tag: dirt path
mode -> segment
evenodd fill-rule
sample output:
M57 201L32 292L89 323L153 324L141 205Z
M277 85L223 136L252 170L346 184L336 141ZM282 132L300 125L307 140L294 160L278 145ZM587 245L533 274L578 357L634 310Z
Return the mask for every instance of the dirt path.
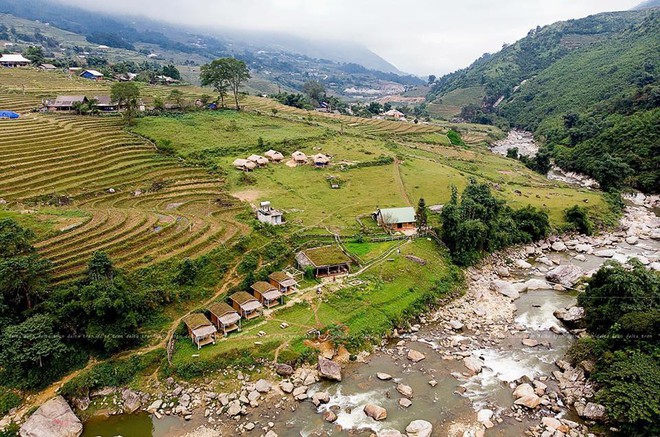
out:
M395 182L399 190L401 195L405 202L408 206L412 206L412 203L405 189L405 186L402 179L399 166L401 162L395 158L393 167L394 171L394 176Z

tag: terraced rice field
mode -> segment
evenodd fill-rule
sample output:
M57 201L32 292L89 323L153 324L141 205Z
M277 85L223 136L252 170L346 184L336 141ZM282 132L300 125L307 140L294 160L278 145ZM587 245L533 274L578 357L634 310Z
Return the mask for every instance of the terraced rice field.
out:
M12 209L39 208L47 201L64 196L70 204L60 207L86 211L92 218L71 229L36 244L40 254L54 262L54 277L60 281L75 278L83 271L92 253L98 250L106 251L117 265L129 268L143 267L172 257L197 257L245 231L245 227L234 220L234 215L243 208L236 200L225 195L222 181L209 175L206 171L181 165L176 159L161 156L152 144L123 130L119 118L45 114L28 114L17 120L0 120L0 196Z

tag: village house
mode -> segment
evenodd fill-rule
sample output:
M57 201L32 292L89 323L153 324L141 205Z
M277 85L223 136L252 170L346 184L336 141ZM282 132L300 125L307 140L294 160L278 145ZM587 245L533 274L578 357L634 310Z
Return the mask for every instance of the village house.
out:
M404 118L405 114L395 109L391 109L383 113L383 116L396 119L397 120Z
M249 171L254 170L257 166L254 162L244 159L239 158L235 160L234 160L232 164L235 168L244 171Z
M276 163L281 162L284 158L283 154L277 151L271 149L264 153L264 156L270 160Z
M300 252L296 256L296 260L300 268L304 270L312 268L316 277L330 276L343 274L347 274L350 269L350 265L354 261L337 246L331 245L304 250Z
M380 208L373 214L374 218L380 226L382 226L393 231L407 231L416 230L416 215L414 207L400 207L398 208Z
M307 163L307 157L304 153L299 151L295 151L291 155L294 161L295 162L299 164L303 164Z
M285 223L283 219L283 215L282 211L272 208L270 201L262 201L257 212L257 217L258 221L269 224L274 225L280 225Z
M87 97L83 95L64 95L60 96L57 96L54 101L47 101L45 105L49 111L69 111L74 109L76 105L81 104L87 103L88 101Z
M0 66L9 68L29 66L32 62L28 59L27 59L20 54L4 54L0 56Z
M97 109L101 111L115 111L118 109L117 104L112 101L110 96L94 96L93 99L95 101L94 106Z
M313 162L315 167L324 167L328 165L330 161L329 157L323 154L317 154L312 156L312 160Z
M283 294L275 287L269 283L264 281L259 281L251 286L255 296L265 307L270 308L279 304L283 303Z
M39 66L40 69L43 70L48 71L52 71L57 70L57 68L56 66L52 64L44 63Z
M250 156L246 159L256 164L261 167L267 165L269 161L268 159L264 157L259 155L254 154Z
M104 76L103 74L96 70L88 69L82 72L79 76L86 79L95 80L102 80Z
M202 346L209 344L215 344L215 335L217 330L209 320L202 313L194 313L185 317L183 321L193 342L200 350Z
M270 284L277 288L282 294L287 295L297 291L298 284L292 275L286 272L282 271L277 271L269 274L269 280Z
M263 307L259 300L252 295L244 291L239 291L230 296L229 298L232 302L232 307L244 318L248 320L258 317Z
M225 302L217 302L210 305L208 309L210 313L212 323L217 327L218 331L222 331L225 336L230 332L237 330L240 331L241 327L241 317L237 311Z

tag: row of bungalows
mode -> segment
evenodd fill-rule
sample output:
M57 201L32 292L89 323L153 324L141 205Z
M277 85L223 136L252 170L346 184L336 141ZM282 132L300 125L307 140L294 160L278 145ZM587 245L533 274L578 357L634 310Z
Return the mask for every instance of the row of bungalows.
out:
M320 153L309 157L304 153L300 151L296 151L292 153L292 157L293 161L297 164L306 164L311 161L315 167L323 167L327 166L330 162L330 158L326 155Z
M55 100L47 100L45 103L45 107L50 111L70 111L75 109L79 105L88 103L90 99L83 95L63 95L55 97ZM94 108L100 111L115 111L118 109L118 105L112 101L110 96L93 96L92 99Z
M215 344L217 333L220 332L225 336L234 331L240 331L242 319L250 320L260 316L264 307L270 308L283 303L283 297L297 291L298 283L292 275L282 270L269 274L268 282L260 281L252 285L253 294L243 291L237 292L228 297L231 305L224 302L218 302L211 304L208 308L210 319L201 313L188 314L183 320L189 336L198 349L209 344Z

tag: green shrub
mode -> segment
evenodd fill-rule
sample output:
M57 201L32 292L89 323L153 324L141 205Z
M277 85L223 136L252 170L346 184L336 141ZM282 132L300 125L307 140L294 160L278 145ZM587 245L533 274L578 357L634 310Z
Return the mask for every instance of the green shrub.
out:
M588 212L583 208L577 205L572 206L564 211L565 219L573 229L583 234L588 235L592 235L594 231L594 227L588 215Z
M0 416L3 416L9 413L10 410L20 405L22 398L17 394L5 388L0 387Z

